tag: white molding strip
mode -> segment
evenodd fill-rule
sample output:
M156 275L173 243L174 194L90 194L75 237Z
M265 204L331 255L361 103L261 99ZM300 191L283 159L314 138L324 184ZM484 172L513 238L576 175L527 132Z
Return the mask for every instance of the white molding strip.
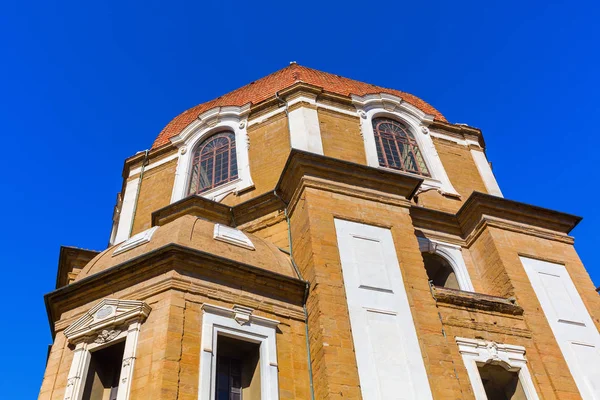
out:
M501 197L503 197L503 195L496 180L485 154L483 150L471 149L470 151L473 159L482 179L487 190L489 194Z

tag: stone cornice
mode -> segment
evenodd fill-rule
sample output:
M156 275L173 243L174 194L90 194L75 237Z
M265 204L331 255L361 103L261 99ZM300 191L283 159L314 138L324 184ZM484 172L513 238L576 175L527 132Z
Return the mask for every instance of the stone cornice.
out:
M68 275L75 267L76 260L81 260L82 264L82 267L100 253L99 251L91 250L68 246L61 246L60 249L56 283L56 288L57 288L67 285L69 279Z
M415 228L430 231L441 232L458 237L464 240L466 245L470 245L486 227L490 226L567 243L572 243L573 239L567 234L581 221L580 217L478 192L473 192L456 214L451 214L416 206L411 206L411 215Z
M266 296L272 296L278 299L284 297L293 304L301 304L306 286L306 282L301 280L231 260L206 252L175 244L169 244L162 247L82 279L45 295L45 303L52 332L54 336L54 323L64 311L84 304L95 298L101 298L112 295L117 291L134 285L172 270L184 270L217 278L225 284L233 285L239 289L247 283L248 287L241 289L250 292L256 292L257 288Z
M275 189L234 206L228 206L196 195L187 197L152 213L152 226L163 225L183 215L190 214L216 223L220 223L234 227L254 220L271 212L283 209L284 205L280 198L287 204L308 185L326 190L393 204L406 203L414 194L423 180L414 176L385 169L375 168L299 150L293 149L290 154Z
M166 291L173 290L186 293L186 300L201 304L203 298L231 303L237 303L254 309L272 314L284 318L289 318L301 321L305 320L302 306L298 305L284 304L280 301L263 298L258 298L248 295L240 297L239 290L223 288L216 289L214 285L177 274L172 271L164 274L162 278L150 284L137 287L134 286L132 291L127 293L127 298L135 298L143 301ZM63 319L56 321L55 328L57 332L65 329L81 316L81 313L70 318Z
M152 226L161 226L178 218L183 215L192 215L217 223L233 226L233 221L231 207L226 205L203 197L198 195L192 195L162 208L152 213Z
M424 179L393 171L375 168L325 156L294 149L290 153L276 188L277 193L288 203L290 202L303 181L310 179L323 182L327 181L372 192L376 192L385 197L389 195L410 200Z
M576 216L540 207L478 192L473 192L456 214L461 226L463 232L471 232L482 218L493 218L501 220L507 220L544 229L558 233L567 234L581 221L581 217Z
M436 129L448 132L456 135L463 138L470 137L476 138L479 143L481 147L485 149L485 142L481 130L477 128L471 127L467 125L461 124L453 124L446 122L438 120L434 120L432 124L428 127L431 129Z

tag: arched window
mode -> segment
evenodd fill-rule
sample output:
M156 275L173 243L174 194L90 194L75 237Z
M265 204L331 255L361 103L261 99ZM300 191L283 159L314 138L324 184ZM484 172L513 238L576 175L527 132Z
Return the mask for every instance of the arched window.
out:
M429 279L434 286L444 287L458 290L460 289L456 275L453 269L445 259L435 254L427 253L422 253L426 271Z
M193 157L189 190L189 194L199 194L213 188L238 178L235 137L234 132L223 132L212 136L200 143L196 149Z
M414 136L406 126L399 122L388 118L375 118L372 120L379 164L385 167L413 173L420 175L429 177L430 174Z

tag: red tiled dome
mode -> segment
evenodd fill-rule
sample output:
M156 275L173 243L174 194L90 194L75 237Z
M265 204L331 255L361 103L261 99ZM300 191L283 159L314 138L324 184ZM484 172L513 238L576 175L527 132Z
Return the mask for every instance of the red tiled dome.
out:
M151 148L156 148L168 143L170 138L178 134L203 112L218 106L242 106L249 103L256 104L268 99L276 93L298 82L304 82L321 88L325 91L345 96L356 95L361 96L374 93L386 93L396 95L426 113L434 115L436 120L446 121L443 115L429 104L417 97L408 93L392 89L385 88L309 68L293 63L288 66L267 76L224 95L218 98L191 108L175 117L160 133Z

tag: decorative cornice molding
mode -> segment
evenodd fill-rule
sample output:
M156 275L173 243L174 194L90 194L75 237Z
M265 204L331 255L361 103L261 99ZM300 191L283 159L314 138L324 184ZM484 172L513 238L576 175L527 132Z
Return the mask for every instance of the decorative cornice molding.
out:
M463 239L468 247L486 227L495 227L500 229L513 231L557 241L572 244L574 239L567 234L581 221L580 217L478 192L473 192L456 214L452 214L416 206L411 207L410 212L415 228L426 230L446 233Z
M239 290L225 288L221 288L217 291L214 286L200 282L196 282L175 273L166 273L165 277L146 286L136 288L126 295L143 300L149 299L156 295L169 290L173 290L188 294L185 299L198 304L203 304L203 300L207 298L216 301L237 304L284 318L294 319L300 321L304 321L305 317L301 306L297 305L285 304L279 301L266 298L259 298L247 296L240 296ZM63 330L70 325L75 318L71 318L57 321L55 327L57 331Z
M397 196L410 200L424 179L393 171L384 170L299 150L292 150L289 156L276 187L276 191L288 204L304 180L313 180L328 181L367 191L379 192L383 198L391 195L391 197Z
M118 336L122 330L120 327L127 323L137 321L141 322L146 319L152 309L145 303L141 301L130 300L104 299L94 306L81 317L65 329L64 333L70 343L76 343L87 338L92 338L94 343L105 343L112 340Z
M525 353L526 351L524 347L520 346L496 343L497 342L465 338L456 337L456 341L459 348L459 352L464 355L465 354L471 355L478 358L482 362L486 363L499 364L508 370L512 370L515 366L515 363L526 363Z
M54 337L54 324L61 314L67 310L83 305L91 298L109 295L116 292L172 270L182 270L200 272L220 277L224 282L230 282L238 285L238 294L242 274L247 278L250 286L258 282L267 297L276 293L279 298L286 295L291 305L302 302L307 282L301 280L257 267L252 265L242 263L202 251L175 244L169 244L87 277L45 295L45 302L53 337ZM195 287L201 284L197 279L188 284Z
M183 215L190 214L214 222L234 227L251 221L271 212L284 209L284 205L279 197L283 198L287 204L308 185L326 190L338 192L361 198L366 198L385 203L408 205L407 201L412 197L423 180L412 175L385 169L374 168L300 150L292 149L277 185L273 190L234 206L228 206L200 196L190 196L169 205L152 213L152 225L163 225Z
M473 192L456 214L464 233L470 233L482 219L487 219L506 220L532 226L554 232L558 233L567 234L581 221L581 217L568 214L491 195L478 192Z

